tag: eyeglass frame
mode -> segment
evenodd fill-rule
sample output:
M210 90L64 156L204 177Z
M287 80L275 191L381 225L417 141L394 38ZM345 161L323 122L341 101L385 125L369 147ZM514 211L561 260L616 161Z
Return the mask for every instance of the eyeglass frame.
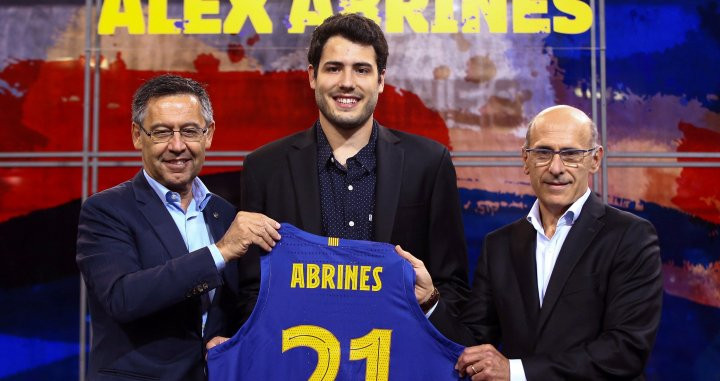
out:
M528 153L544 151L552 154L548 160L544 162L536 162L534 163L536 167L542 167L550 164L557 154L564 166L573 168L577 168L582 161L588 156L588 154L599 149L601 146L596 146L589 149L578 149L570 148L568 149L554 150L547 148L532 148L522 147L523 152ZM576 163L570 162L566 162L563 158L562 153L566 153L569 152L582 152L582 157Z
M149 137L152 142L157 144L169 142L173 138L175 133L180 133L180 139L185 142L198 142L202 141L202 137L206 135L209 128L207 126L203 128L195 127L182 127L178 130L172 129L167 129L173 133L167 140L158 141L153 138L153 133L156 129L152 131L148 131L139 123L134 123L139 127L141 131ZM183 136L182 133L183 128L188 129L196 129L201 131L201 137L197 140L186 140L186 137Z

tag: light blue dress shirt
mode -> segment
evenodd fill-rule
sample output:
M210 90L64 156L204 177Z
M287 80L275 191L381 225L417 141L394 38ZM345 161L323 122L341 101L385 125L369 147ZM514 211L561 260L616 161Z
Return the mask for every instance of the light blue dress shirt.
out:
M194 178L192 186L192 198L186 212L181 206L181 199L179 193L170 190L152 178L143 169L143 173L149 184L163 203L176 224L189 252L208 247L219 273L225 266L225 261L215 244L215 240L205 222L204 216L202 212L212 195L198 177ZM215 289L208 291L207 298L201 298L203 303L202 327L204 332L209 307L214 297Z

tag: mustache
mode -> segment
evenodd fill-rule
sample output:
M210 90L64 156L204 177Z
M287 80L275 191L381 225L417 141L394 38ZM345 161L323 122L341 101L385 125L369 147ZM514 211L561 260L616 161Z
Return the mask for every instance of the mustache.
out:
M339 96L352 97L360 99L363 99L363 95L357 93L353 91L349 91L345 92L339 91L341 92L334 92L329 95L334 98Z

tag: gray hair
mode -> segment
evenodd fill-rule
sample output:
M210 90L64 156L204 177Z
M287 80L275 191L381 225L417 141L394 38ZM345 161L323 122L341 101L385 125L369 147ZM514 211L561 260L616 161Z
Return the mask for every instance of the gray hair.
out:
M191 79L171 74L165 74L152 78L147 81L135 92L132 102L132 121L140 126L146 115L148 102L153 98L163 96L183 94L194 95L200 103L201 107L201 114L207 126L214 121L212 105L208 94L203 85Z

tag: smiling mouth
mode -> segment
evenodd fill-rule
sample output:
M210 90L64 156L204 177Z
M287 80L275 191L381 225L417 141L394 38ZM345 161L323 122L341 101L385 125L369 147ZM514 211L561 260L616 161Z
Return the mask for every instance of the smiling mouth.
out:
M332 97L338 105L342 108L351 108L356 105L359 101L359 98L355 97L339 96Z
M163 164L171 169L178 170L184 169L186 165L186 163L190 161L190 159L175 159L171 160L162 160Z

